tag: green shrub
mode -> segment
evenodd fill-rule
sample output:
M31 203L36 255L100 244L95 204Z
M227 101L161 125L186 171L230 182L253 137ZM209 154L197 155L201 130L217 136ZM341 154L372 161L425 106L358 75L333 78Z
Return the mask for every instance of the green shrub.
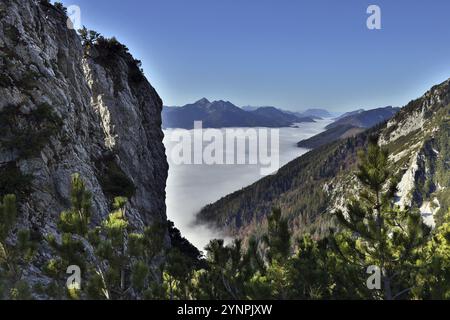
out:
M99 181L105 194L111 199L118 197L125 197L131 199L135 194L136 188L134 184L128 176L124 172L116 162L115 160L109 160L106 162L101 164L102 169L100 171Z
M63 270L62 266L62 262L60 260L52 259L45 265L43 270L45 274L51 277L56 278L60 275L61 275Z
M10 105L4 108L0 113L0 125L6 132L0 139L0 147L4 149L13 150L17 150L21 159L31 158L39 155L42 150L49 141L52 136L58 133L63 124L63 122L56 114L50 105L45 103L40 105L28 114L24 114L20 111L20 107L16 105Z
M35 72L30 70L25 73L20 80L16 81L15 85L21 88L21 89L28 90L32 90L37 86L38 80L40 76L39 74Z
M59 2L55 2L54 5L55 8L59 11L65 14L67 14L67 8L62 4L64 3Z
M32 300L32 297L31 290L28 284L24 281L19 281L14 288L10 289L10 299L13 300Z
M4 30L6 38L8 38L10 39L17 45L20 40L20 33L18 29L13 25L7 25Z
M0 168L0 195L13 194L18 195L19 199L25 197L29 194L31 190L30 186L32 181L32 176L23 174L15 162L11 162Z

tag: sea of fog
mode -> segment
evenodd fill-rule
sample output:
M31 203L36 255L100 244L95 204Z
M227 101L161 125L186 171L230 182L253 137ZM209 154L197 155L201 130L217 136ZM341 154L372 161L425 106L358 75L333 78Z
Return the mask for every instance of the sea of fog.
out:
M223 238L221 234L206 227L195 225L195 215L206 205L212 203L229 194L253 183L262 178L260 165L212 165L176 164L179 160L174 157L174 149L181 144L175 141L174 134L180 134L180 129L169 129L164 131L165 137L164 142L169 165L169 172L166 191L167 217L173 221L187 239L200 249L204 248L212 239ZM307 150L296 147L296 143L324 131L326 126L333 120L321 120L314 123L300 123L293 127L279 129L279 161L281 166L304 154ZM195 130L189 130L192 137Z

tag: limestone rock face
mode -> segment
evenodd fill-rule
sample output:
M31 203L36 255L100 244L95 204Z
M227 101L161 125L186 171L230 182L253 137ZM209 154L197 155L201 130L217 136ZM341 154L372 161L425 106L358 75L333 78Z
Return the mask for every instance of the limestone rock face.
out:
M0 123L9 123L1 128L3 137L0 141L0 174L12 169L15 175L31 177L20 200L20 223L41 235L57 232L55 225L61 211L69 207L70 178L73 173L79 173L93 194L93 224L109 214L112 198L119 195L129 196L129 222L138 229L155 221L166 221L165 202L165 189L168 167L162 141L161 118L162 102L157 93L139 70L139 65L122 45L85 48L75 30L68 29L66 14L42 0L0 0ZM38 263L45 263L52 253L43 239L39 247ZM49 116L49 112L58 119L49 131L42 123L42 117ZM30 266L29 277L40 277L40 266ZM33 146L34 152L25 154L21 150L21 144ZM5 184L0 187L0 192L8 191L10 187ZM26 138L17 140L18 131Z
M424 128L430 120L435 114L437 110L446 106L450 103L450 78L442 83L433 87L418 99L412 101L387 123L387 128L382 133L380 139L380 144L385 145L396 141L401 138Z

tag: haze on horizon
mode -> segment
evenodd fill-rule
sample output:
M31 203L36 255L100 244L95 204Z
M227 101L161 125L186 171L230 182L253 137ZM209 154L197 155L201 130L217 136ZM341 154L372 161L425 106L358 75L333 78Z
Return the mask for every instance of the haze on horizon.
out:
M353 0L345 1L319 0L249 0L245 1L175 0L124 1L112 0L62 0L65 5L78 5L81 9L81 23L109 37L115 36L130 48L130 52L138 59L142 60L144 69L151 83L157 90L166 105L181 106L206 97L210 100L227 100L239 106L274 106L287 110L298 111L310 108L323 108L337 113L361 108L369 109L388 105L403 106L409 101L422 95L426 90L450 77L450 44L442 34L446 30L450 5L448 0L425 1ZM367 7L372 4L380 5L382 16L382 30L367 30Z

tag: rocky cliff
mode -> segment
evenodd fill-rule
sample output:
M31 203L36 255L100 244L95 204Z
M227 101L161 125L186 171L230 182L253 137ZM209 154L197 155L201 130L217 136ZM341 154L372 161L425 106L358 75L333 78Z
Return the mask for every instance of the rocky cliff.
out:
M20 225L33 230L33 235L39 242L37 263L26 271L25 278L41 278L41 266L49 259L51 252L42 236L56 232L55 224L61 211L69 207L70 176L79 173L93 194L93 224L108 215L112 198L116 196L127 196L129 200L128 217L132 225L139 229L155 221L166 221L165 204L165 186L168 168L162 141L161 118L162 102L157 93L140 71L139 64L124 46L115 41L106 41L94 46L84 46L76 32L67 28L67 18L63 9L55 7L46 1L34 0L1 0L0 5L0 126L2 133L0 139L0 195L15 193L19 198Z

